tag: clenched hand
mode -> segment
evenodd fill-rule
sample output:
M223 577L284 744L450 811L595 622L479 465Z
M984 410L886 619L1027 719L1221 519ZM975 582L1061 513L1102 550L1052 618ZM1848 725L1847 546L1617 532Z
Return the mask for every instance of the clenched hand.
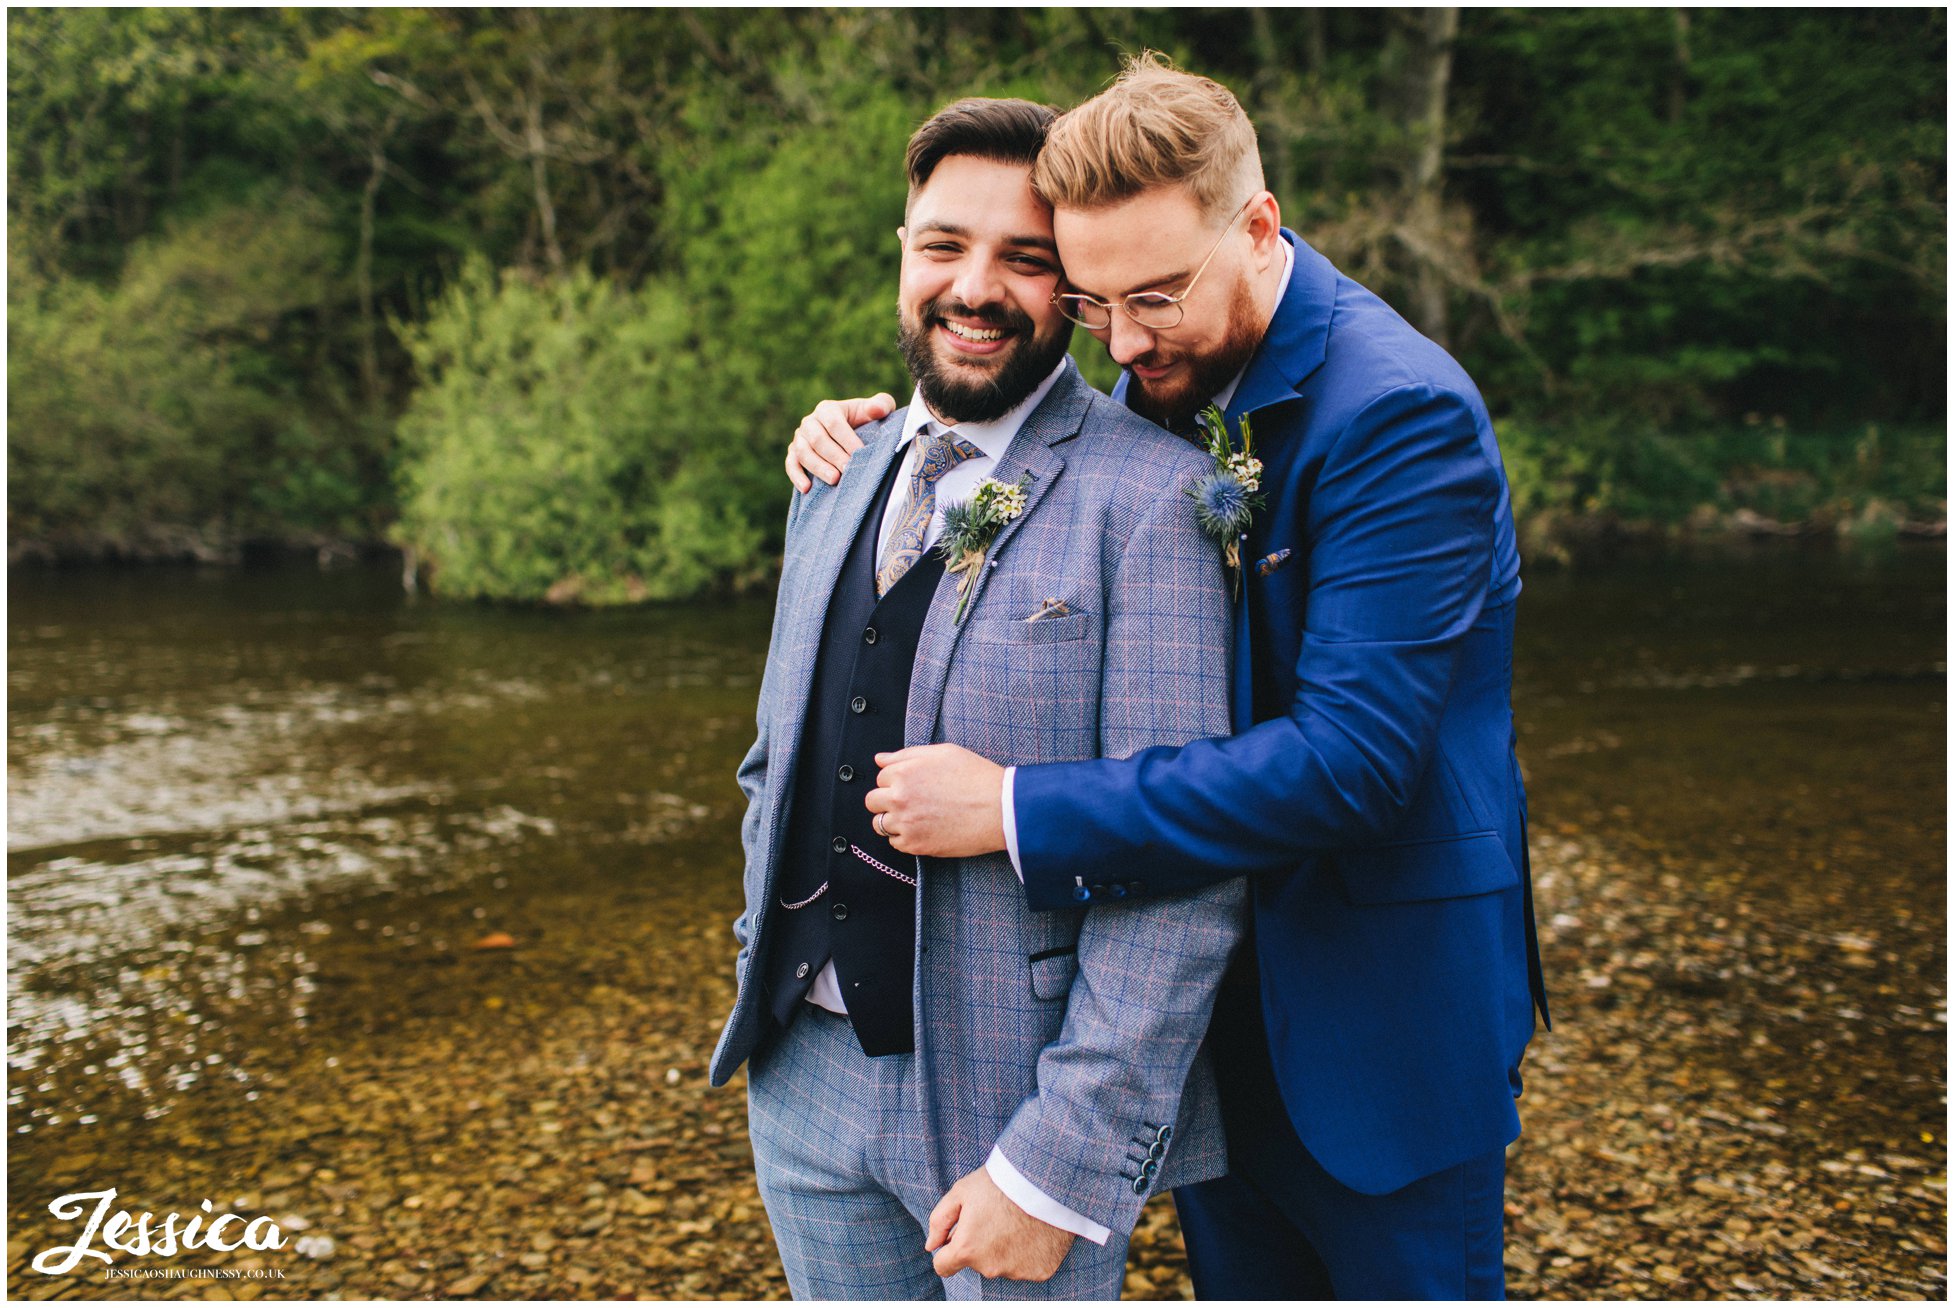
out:
M1061 1265L1076 1236L1029 1216L999 1189L982 1166L957 1182L930 1214L926 1250L934 1254L934 1271L945 1279L968 1267L985 1277L1037 1282L1049 1280Z

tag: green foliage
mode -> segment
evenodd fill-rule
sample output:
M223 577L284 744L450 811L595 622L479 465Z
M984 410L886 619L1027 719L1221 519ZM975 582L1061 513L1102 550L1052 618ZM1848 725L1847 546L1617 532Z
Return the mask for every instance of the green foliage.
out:
M582 270L541 283L511 271L499 277L480 258L470 262L420 325L399 327L422 381L401 421L401 538L431 564L442 593L498 599L553 599L602 604L691 595L720 577L753 569L759 535L744 524L728 483L717 475L710 436L696 424L694 402L672 381L684 323L682 306L658 286L633 294Z
M1426 10L17 9L8 13L10 449L13 551L228 552L242 539L397 538L427 554L444 593L609 600L684 594L764 577L783 517L779 455L798 416L822 396L908 390L893 343L903 140L936 107L963 94L1022 95L1064 106L1101 88L1122 52L1153 46L1235 88L1258 125L1266 172L1291 227L1446 342L1479 383L1498 418L1522 513L1678 520L1709 508L1782 517L1936 512L1945 410L1945 14L1936 10L1463 10L1446 85L1440 173L1417 181ZM1083 332L1073 348L1089 380L1109 388L1118 372Z
M267 361L305 348L299 338L326 291L331 244L320 209L301 195L272 195L253 203L217 208L134 247L112 287L72 279L46 280L18 267L9 285L9 503L15 537L57 552L66 548L226 556L243 540L271 532L361 532L365 496L348 444L322 435L334 415L307 410L294 384Z
M1945 426L1895 430L1875 423L1853 429L1810 431L1752 415L1746 424L1685 434L1637 425L1631 419L1572 426L1511 419L1500 426L1500 441L1517 515L1523 519L1580 519L1674 525L1698 517L1714 524L1745 512L1778 523L1842 524L1870 511L1927 522L1945 516Z

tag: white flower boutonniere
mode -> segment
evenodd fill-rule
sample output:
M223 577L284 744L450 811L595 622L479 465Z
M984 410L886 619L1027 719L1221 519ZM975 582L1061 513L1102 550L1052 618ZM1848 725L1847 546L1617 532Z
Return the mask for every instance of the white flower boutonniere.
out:
M951 503L944 509L944 527L936 548L946 561L946 571L959 577L958 589L959 601L954 620L962 622L971 586L985 564L987 553L1003 526L1022 515L1025 509L1028 477L1009 484L986 476L967 500Z
M1241 577L1240 540L1252 522L1254 512L1264 506L1259 484L1264 465L1252 454L1252 433L1246 416L1240 421L1241 449L1234 449L1223 412L1211 403L1198 418L1207 435L1207 449L1215 460L1215 471L1195 482L1186 492L1193 501L1196 520L1203 532L1222 546L1224 561L1233 576L1235 592L1239 596Z

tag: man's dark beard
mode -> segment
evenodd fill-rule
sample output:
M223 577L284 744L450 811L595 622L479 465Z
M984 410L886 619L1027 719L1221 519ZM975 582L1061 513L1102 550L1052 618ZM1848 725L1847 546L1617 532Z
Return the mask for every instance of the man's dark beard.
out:
M1030 395L1059 362L1069 346L1072 323L1064 319L1049 341L1037 340L1030 317L999 305L976 311L953 301L934 300L922 306L916 326L899 319L899 347L909 370L931 411L948 423L986 422L1001 418ZM931 341L931 330L945 312L1016 333L1009 348L982 378L970 376L976 369L958 369L941 363Z
M1137 375L1130 380L1126 401L1132 411L1169 430L1189 436L1196 430L1195 417L1244 367L1259 348L1262 332L1257 329L1253 290L1245 276L1237 284L1229 306L1228 331L1218 351L1205 357L1188 359L1189 383L1171 394L1157 397L1147 391ZM1149 356L1142 356L1134 361L1146 366Z

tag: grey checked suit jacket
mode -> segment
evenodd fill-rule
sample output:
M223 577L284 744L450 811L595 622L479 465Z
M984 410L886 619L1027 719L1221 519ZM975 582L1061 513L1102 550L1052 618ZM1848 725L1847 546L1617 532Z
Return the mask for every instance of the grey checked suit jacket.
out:
M1244 924L1244 883L1232 880L1192 895L1054 913L1031 913L1008 858L1001 854L965 860L920 859L914 1003L921 1117L934 1128L932 1166L942 1189L983 1164L994 1143L1044 1193L1124 1236L1148 1193L1222 1174L1226 1162L1210 1067L1197 1053L1220 977ZM1086 386L1068 359L1064 373L1027 420L991 475L1008 482L1030 473L1025 513L1001 530L961 623L955 623L956 577L942 578L921 636L904 728L907 745L952 741L1008 765L1107 757L1229 732L1230 601L1217 546L1198 532L1184 486L1211 468L1209 457ZM862 430L864 444L837 488L819 484L792 503L772 639L758 705L758 738L738 772L748 803L744 826L746 911L735 924L741 989L711 1064L711 1083L723 1086L772 1026L766 998L748 983L751 961L773 928L783 824L826 607L843 560L898 449L902 412ZM1157 1177L1142 1195L1131 1179L1162 1124L1175 1128ZM1069 616L1024 622L1050 596L1067 601Z

